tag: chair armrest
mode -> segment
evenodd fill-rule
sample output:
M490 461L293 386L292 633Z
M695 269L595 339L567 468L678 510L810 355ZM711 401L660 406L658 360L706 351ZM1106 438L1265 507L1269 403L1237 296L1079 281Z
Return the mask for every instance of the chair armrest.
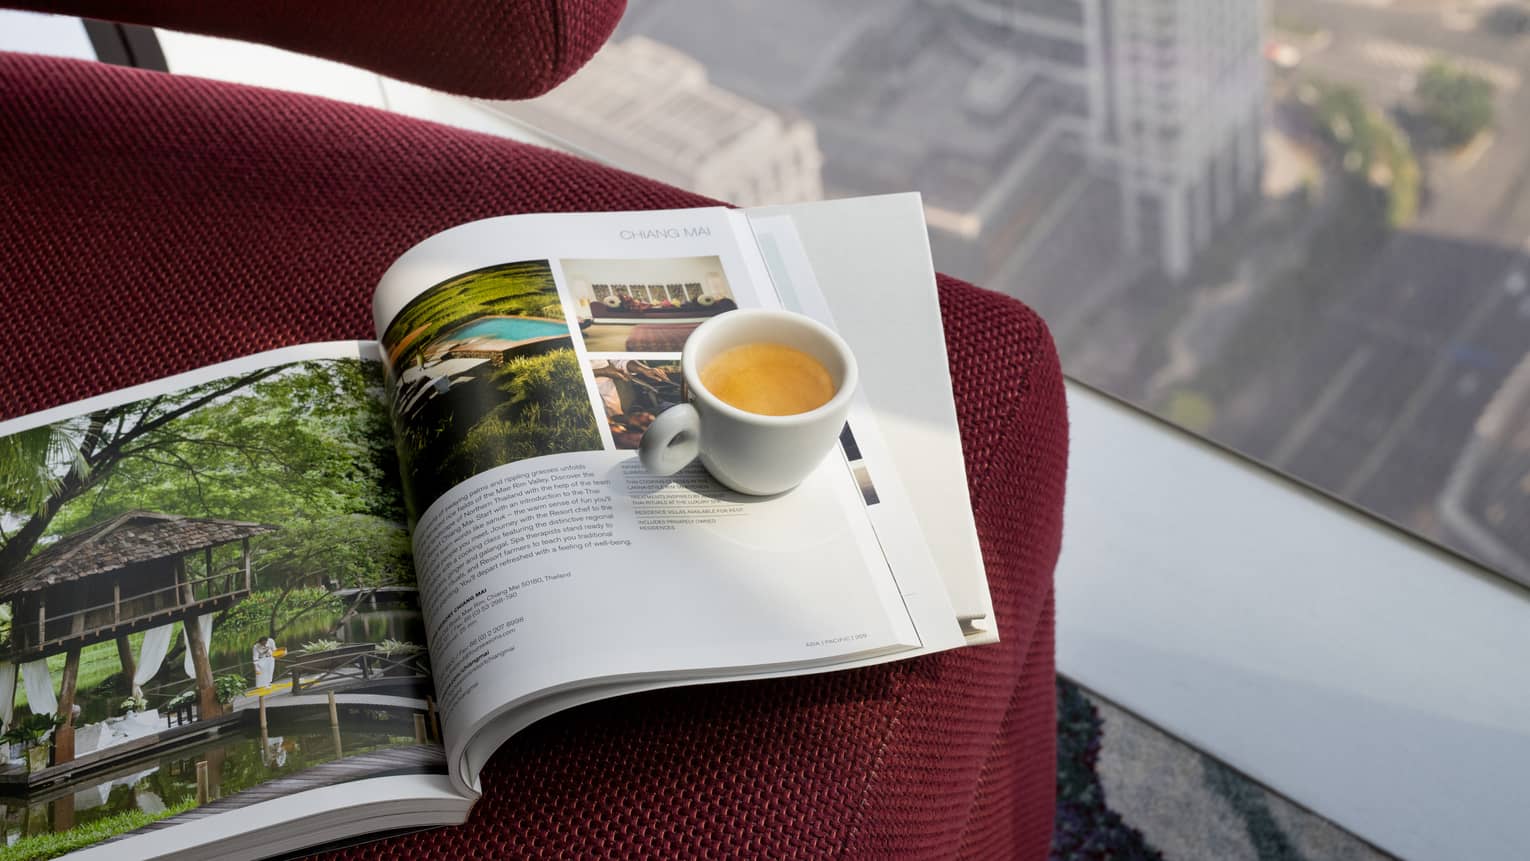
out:
M1052 567L1059 548L1067 458L1066 407L1056 352L1041 318L1012 299L941 276L940 303L969 488L1002 642L848 672L653 692L565 711L518 734L490 761L481 801L464 827L398 836L330 859L530 857L952 857L1046 859L1057 783ZM0 293L0 417L8 417L280 345L372 336L371 292L399 254L434 232L477 218L520 212L616 210L713 205L715 201L551 150L315 97L59 58L0 52Z
M453 0L438 2L387 0L306 3L275 0L223 3L200 0L0 0L2 6L130 23L255 42L354 65L391 77L452 93L492 99L522 99L544 94L579 69L611 35L625 8L625 0Z

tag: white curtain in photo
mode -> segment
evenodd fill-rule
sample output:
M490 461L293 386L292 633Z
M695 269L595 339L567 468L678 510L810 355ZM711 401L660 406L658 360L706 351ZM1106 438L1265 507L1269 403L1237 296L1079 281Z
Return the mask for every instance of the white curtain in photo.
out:
M9 729L14 715L15 686L17 679L17 668L13 661L0 661L0 733Z
M143 697L142 685L154 678L160 671L171 644L175 624L171 623L150 630L145 633L141 643L135 671L132 681L134 697Z
M203 643L210 647L213 619L212 614L205 614L197 617L197 622ZM183 640L185 647L183 666L187 678L195 679L196 673L189 641L183 629Z
M22 665L20 669L31 713L43 715L53 715L58 709L57 697L54 691L50 672L45 659L39 659Z

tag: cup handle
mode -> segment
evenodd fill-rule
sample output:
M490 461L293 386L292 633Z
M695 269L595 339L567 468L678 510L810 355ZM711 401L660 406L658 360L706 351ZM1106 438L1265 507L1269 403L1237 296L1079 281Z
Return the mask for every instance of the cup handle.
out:
M691 404L680 404L671 407L659 415L644 433L639 449L639 458L646 470L657 475L670 475L680 470L696 459L700 450L700 415Z

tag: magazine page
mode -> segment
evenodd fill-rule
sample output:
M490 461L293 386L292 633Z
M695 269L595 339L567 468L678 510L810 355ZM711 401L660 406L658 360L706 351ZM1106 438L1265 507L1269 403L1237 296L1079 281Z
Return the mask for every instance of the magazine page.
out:
M704 678L763 667L824 666L856 657L918 649L921 640L867 511L876 489L860 480L844 449L832 453L795 491L774 497L749 497L724 489L697 465L665 479L644 472L633 451L653 416L681 399L678 358L686 337L702 322L734 308L780 307L751 238L721 208L663 212L514 216L467 224L435 236L405 254L380 281L374 311L387 361L404 488L415 522L415 550L454 778L468 787L504 733L479 733L498 716L576 686L607 685L633 679ZM862 402L851 413L849 427L875 427Z
M918 194L913 193L729 211L741 236L752 232L761 260L745 257L746 267L762 263L765 272L751 272L757 283L771 283L784 306L832 324L847 338L860 360L862 383L878 422L860 426L846 452L847 461L866 475L867 510L923 644L918 649L848 658L833 664L834 670L866 666L999 639L975 533L941 329L930 324L941 317ZM644 679L583 686L536 700L494 724L495 733L474 738L469 745L492 751L497 741L564 709L629 693L694 683L692 678ZM708 673L709 683L823 672L823 666L774 666Z
M907 497L969 645L996 642L999 635L971 506L933 267L920 194L909 192L756 208L743 210L779 294L788 306L828 321L854 346L860 359L862 387L874 408L888 450L905 485L918 490ZM907 527L877 525L879 535L901 534ZM905 514L895 507L881 516ZM873 448L879 441L869 437L864 444Z
M266 802L385 775L412 778L396 791L438 798L448 787L440 730L384 390L381 358L374 345L351 342L291 348L232 362L0 424L0 821L8 857L46 857L111 841L144 839L127 856L140 858L183 826L215 820L220 840L272 825ZM302 813L322 820L328 809L309 800ZM461 821L466 800L434 821Z

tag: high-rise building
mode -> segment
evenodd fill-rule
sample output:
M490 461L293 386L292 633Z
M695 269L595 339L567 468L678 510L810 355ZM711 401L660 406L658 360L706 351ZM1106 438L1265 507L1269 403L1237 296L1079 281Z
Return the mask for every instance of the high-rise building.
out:
M922 193L937 258L947 270L977 280L989 280L1046 227L1086 180L1088 117L1085 43L1076 23L1052 26L1034 16L1019 17L996 5L928 1L911 5L909 14L871 26L841 57L837 71L813 91L804 104L830 157L824 179L830 193L860 193L912 188Z
M873 28L841 61L844 71L816 91L806 103L830 154L826 183L860 191L912 184L925 192L928 218L949 259L970 259L977 278L999 271L1007 254L1038 239L1072 201L1085 168L1112 184L1118 203L1114 223L1127 249L1155 262L1171 277L1183 276L1212 236L1259 187L1264 103L1263 0L922 0L883 28ZM839 151L863 151L867 158L839 159Z
M1113 182L1119 203L1117 222L1125 248L1157 263L1170 277L1182 277L1211 237L1259 187L1265 86L1262 48L1263 0L927 0L927 8L954 7L988 33L983 43L994 58L996 81L1006 67L1046 81L1063 99L1039 103L1046 112L1026 118L1029 144L1011 153L1010 170L994 165L994 178L1017 174L1027 155L1058 139L1067 148L1074 146L1073 123L1081 114L1087 127L1085 150L1092 170ZM1027 183L987 183L990 198L1043 186L1048 176L1044 170ZM965 92L985 92L982 75L974 75ZM940 226L943 212L932 212L931 225ZM957 228L971 222L955 218ZM1008 105L1014 113L1025 105Z
M1012 290L1033 281L1095 280L1125 248L1177 278L1259 183L1264 92L1262 45L1263 0L869 0L840 2L719 0L700 15L692 4L654 0L630 11L615 42L553 95L502 109L591 152L671 182L745 204L774 200L755 189L773 188L774 164L813 175L788 184L796 191L841 195L916 189L923 193L937 258L947 271ZM734 122L754 128L750 146L723 153ZM806 119L785 120L788 109Z
M1215 230L1233 214L1240 200L1257 192L1260 179L1265 86L1262 47L1264 12L1262 0L1081 0L1090 58L1091 141L1095 165L1111 170L1120 188L1124 231L1128 246L1158 261L1171 276L1183 275ZM1038 0L1039 5L1062 6L1062 0Z
M974 10L951 0L849 0L827 4L813 0L777 0L771 3L719 0L699 14L693 3L655 1L633 5L618 32L641 34L685 52L705 65L712 80L761 104L798 110L812 123L824 155L823 184L828 196L914 190L922 192L937 258L944 270L973 280L989 281L1050 226L1087 182L1088 80L1081 12L1055 24L1027 14L1015 27L1002 3Z
M527 101L490 103L491 109L527 123L553 140L651 178L741 205L760 205L815 200L822 197L822 157L812 123L799 118L790 118L710 82L706 67L683 52L639 35L608 43L584 68L549 95Z

